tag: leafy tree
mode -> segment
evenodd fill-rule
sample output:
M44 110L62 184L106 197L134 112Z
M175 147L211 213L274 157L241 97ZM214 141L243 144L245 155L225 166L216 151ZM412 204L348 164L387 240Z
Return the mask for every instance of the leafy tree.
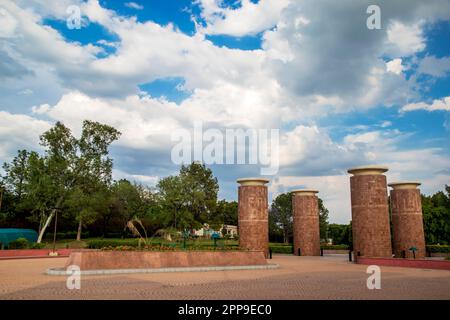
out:
M157 189L159 190L161 208L160 219L164 227L172 227L176 229L181 228L185 228L197 224L194 219L193 213L189 211L185 205L186 201L183 193L184 189L182 183L182 179L178 176L170 176L160 180L157 185Z
M188 166L182 165L179 176L181 180L181 184L184 204L187 210L192 213L195 221L202 223L213 220L213 215L215 211L215 207L217 202L217 196L219 189L217 178L214 177L212 171L203 164L193 162Z
M431 196L422 195L422 204L424 223L424 229L426 241L427 244L450 244L450 186L446 185L445 188L445 192L440 191Z
M351 225L349 224L329 224L328 227L328 237L332 239L334 245L335 244L344 244L349 245L351 241Z
M215 215L212 222L211 220L209 223L213 228L222 225L233 225L237 226L238 222L238 203L235 201L231 201L221 200L217 202Z
M287 243L289 239L292 234L292 226L293 222L292 211L292 193L284 193L279 195L273 200L269 214L269 229L272 234L276 236L281 234L283 237L283 242ZM322 199L318 198L319 214L319 219L320 237L325 239L326 235L328 222L328 217L329 211L324 205Z
M11 163L4 163L3 166L5 173L2 184L4 185L5 189L7 189L15 196L17 201L20 202L22 198L24 192L24 188L27 180L27 175L28 163L30 155L30 152L23 150L19 150L17 156L13 159Z
M327 234L328 222L329 211L324 205L322 199L318 198L319 214L320 237L321 239L325 239L327 238Z
M289 238L292 234L293 223L292 208L292 193L282 193L275 198L272 203L271 207L270 214L274 222L282 233L283 237L283 243L289 243Z
M188 166L182 166L179 175L175 176L170 176L160 180L157 186L161 200L161 219L166 227L171 226L177 229L195 228L199 227L206 222L214 222L215 219L218 189L219 189L217 179L213 176L212 171L203 164L194 162Z
M39 163L40 168L32 171L39 172L39 178L30 179L34 182L30 186L37 198L45 198L52 201L51 206L45 200L45 208L51 208L40 230L37 243L40 243L46 230L57 210L62 209L63 204L74 190L88 194L92 194L92 186L98 183L107 183L111 176L112 160L107 157L109 145L121 135L117 130L109 126L85 120L83 124L82 136L79 140L72 136L70 129L58 122L40 137L41 145L45 147L45 155ZM42 201L38 205L40 210L44 209L44 205ZM82 225L82 215L78 219Z

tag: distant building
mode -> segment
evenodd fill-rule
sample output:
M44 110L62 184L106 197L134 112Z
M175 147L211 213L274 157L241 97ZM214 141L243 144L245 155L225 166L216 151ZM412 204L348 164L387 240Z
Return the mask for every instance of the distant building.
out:
M229 225L223 225L218 229L220 230L215 230L208 225L210 224L205 223L203 227L201 229L195 230L194 229L194 233L196 236L203 237L207 237L207 238L211 237L213 233L216 233L220 235L220 237L229 236L230 238L234 238L238 234L238 230L237 226Z

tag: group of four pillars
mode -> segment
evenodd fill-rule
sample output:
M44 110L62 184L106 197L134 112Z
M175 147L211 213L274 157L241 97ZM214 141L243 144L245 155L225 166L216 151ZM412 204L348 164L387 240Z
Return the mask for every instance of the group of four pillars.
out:
M396 257L411 258L409 257L422 258L425 254L425 241L424 237L420 191L418 182L398 182L388 184L393 188L390 192L391 214L389 210L387 191L387 180L384 174L388 169L381 166L366 166L349 169L351 195L353 250L356 256L377 257L392 257L392 252ZM268 190L266 185L270 180L262 178L245 178L236 180L239 184L238 203L239 246L246 249L264 251L267 257L269 250L268 209ZM306 256L320 256L319 206L318 205L317 190L306 189L292 190L294 254ZM393 238L391 242L391 222Z

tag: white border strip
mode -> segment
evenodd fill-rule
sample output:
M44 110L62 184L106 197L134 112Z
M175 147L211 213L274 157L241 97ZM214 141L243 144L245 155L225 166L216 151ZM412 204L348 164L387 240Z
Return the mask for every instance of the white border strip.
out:
M268 264L266 265L258 265L236 266L224 266L202 267L186 267L164 268L151 268L129 269L109 269L91 270L87 270L81 271L81 275L99 275L122 274L149 273L157 273L180 272L195 272L218 271L243 270L275 269L279 268L279 264ZM46 271L46 275L59 276L67 276L66 270L61 268L51 268Z

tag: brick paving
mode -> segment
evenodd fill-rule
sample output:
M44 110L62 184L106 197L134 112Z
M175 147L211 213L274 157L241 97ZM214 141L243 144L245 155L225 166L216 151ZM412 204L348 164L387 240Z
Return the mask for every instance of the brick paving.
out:
M179 273L81 276L81 290L67 290L65 276L49 276L43 273L48 267L63 267L67 258L0 260L0 299L180 299L184 300L219 299L396 299L450 299L450 271L401 268L397 267L382 267L381 290L368 290L366 286L366 266L353 264L346 261L346 255L337 255L322 257L299 257L287 255L275 255L271 263L278 263L281 268L270 270L256 270Z

